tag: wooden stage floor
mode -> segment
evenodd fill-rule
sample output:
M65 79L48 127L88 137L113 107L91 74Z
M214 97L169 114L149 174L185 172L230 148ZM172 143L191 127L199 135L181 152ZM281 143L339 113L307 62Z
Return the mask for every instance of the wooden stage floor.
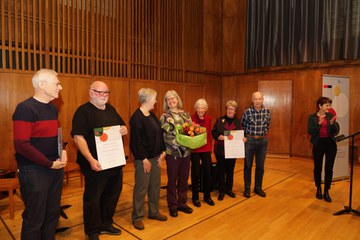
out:
M235 172L234 187L236 198L225 197L223 201L217 201L217 192L211 193L216 206L211 207L203 202L200 208L194 207L191 202L191 192L188 193L188 205L194 208L194 212L189 215L180 212L177 218L170 217L166 206L166 190L161 188L160 211L168 216L168 221L162 222L152 220L144 218L145 230L141 231L135 229L131 223L132 200L132 192L134 184L134 171L133 164L129 163L124 169L123 191L120 198L114 218L114 224L123 229L120 236L99 235L101 240L110 239L169 239L173 240L178 239L194 240L205 239L334 239L360 239L360 216L348 214L333 217L333 213L343 209L349 204L349 179L334 181L330 193L333 201L329 203L315 198L315 188L313 182L313 168L312 159L268 157L266 161L266 166L263 186L267 194L266 199L253 194L248 200L242 196L243 186L243 159L237 160ZM62 205L72 205L65 211L69 219L60 218L59 227L69 227L66 231L57 234L56 239L76 240L85 238L83 231L82 206L82 190L78 175L72 174L69 184L64 182ZM18 190L15 197L15 220L9 220L8 203L8 198L0 200L0 240L20 239L23 204ZM353 200L352 205L353 209L360 210L360 167L356 164L354 174ZM166 185L165 161L162 170L162 185Z

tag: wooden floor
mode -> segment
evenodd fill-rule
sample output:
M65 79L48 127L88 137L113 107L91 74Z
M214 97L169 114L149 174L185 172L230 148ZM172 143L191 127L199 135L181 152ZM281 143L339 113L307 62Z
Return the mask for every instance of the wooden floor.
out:
M194 208L194 212L189 215L180 212L177 218L168 217L168 222L159 222L144 218L145 230L141 231L135 230L131 223L132 199L132 190L134 185L133 164L129 163L124 169L124 185L114 218L114 224L122 228L122 236L116 236L101 235L99 239L184 239L188 240L211 239L360 239L360 216L348 214L333 217L334 213L349 205L349 180L334 181L330 192L333 202L329 203L315 198L315 189L312 178L312 161L308 159L271 157L266 159L266 167L264 181L264 189L268 195L265 199L252 194L251 198L247 199L242 196L243 186L243 160L237 160L235 174L234 191L237 195L235 199L227 197L221 202L217 200L217 193L213 191L212 196L216 204L212 207L202 203L201 208L195 208L189 200L189 205ZM57 234L56 239L85 239L83 231L82 206L82 194L83 190L80 186L80 181L78 177L72 176L68 185L64 182L62 205L72 205L65 211L69 219L60 218L59 227L69 227L66 231ZM0 239L20 239L22 204L21 199L17 190L15 208L15 220L9 220L8 203L8 198L0 200ZM360 167L356 165L354 173L354 182L352 208L360 211ZM168 214L166 202L166 189L161 189L160 207L162 213ZM162 172L162 184L166 185L165 163ZM189 192L189 199L191 199L191 193Z

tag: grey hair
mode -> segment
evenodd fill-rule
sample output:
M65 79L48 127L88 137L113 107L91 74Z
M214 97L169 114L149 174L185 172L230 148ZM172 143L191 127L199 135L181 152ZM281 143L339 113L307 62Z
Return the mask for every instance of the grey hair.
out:
M226 109L230 106L234 107L237 112L238 105L236 101L234 100L230 100L226 103L225 107L226 105Z
M140 104L143 104L149 101L152 97L156 97L157 93L154 89L150 88L141 88L138 92L138 97Z
M182 108L182 102L178 94L175 90L170 90L166 92L164 98L163 110L166 112L169 110L169 107L167 103L167 99L171 96L175 96L177 98L178 102L178 106L176 107L181 108Z
M49 77L53 75L53 76L57 76L59 74L55 71L50 69L40 69L33 75L32 79L32 83L34 88L38 88L39 86L39 82L44 81L46 81Z
M196 111L197 107L204 107L206 111L207 109L208 111L208 105L205 99L201 98L197 100L194 105L194 108Z

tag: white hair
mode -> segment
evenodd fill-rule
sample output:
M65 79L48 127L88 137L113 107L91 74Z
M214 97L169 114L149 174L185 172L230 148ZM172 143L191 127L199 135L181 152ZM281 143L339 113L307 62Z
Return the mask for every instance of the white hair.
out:
M32 78L32 83L34 88L37 89L39 86L39 82L44 81L45 81L52 76L56 76L59 74L55 71L50 69L41 69L37 71Z

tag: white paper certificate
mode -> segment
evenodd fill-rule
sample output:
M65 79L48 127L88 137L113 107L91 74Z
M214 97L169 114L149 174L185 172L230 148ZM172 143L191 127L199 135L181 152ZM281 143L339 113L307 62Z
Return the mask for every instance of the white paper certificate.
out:
M119 166L125 165L126 163L123 144L122 137L120 131L120 125L115 126L106 127L98 128L94 128L96 148L99 162L103 170Z
M225 158L244 158L245 156L245 148L243 140L244 136L244 131L242 130L233 130L231 131L225 131L224 136L224 138Z

